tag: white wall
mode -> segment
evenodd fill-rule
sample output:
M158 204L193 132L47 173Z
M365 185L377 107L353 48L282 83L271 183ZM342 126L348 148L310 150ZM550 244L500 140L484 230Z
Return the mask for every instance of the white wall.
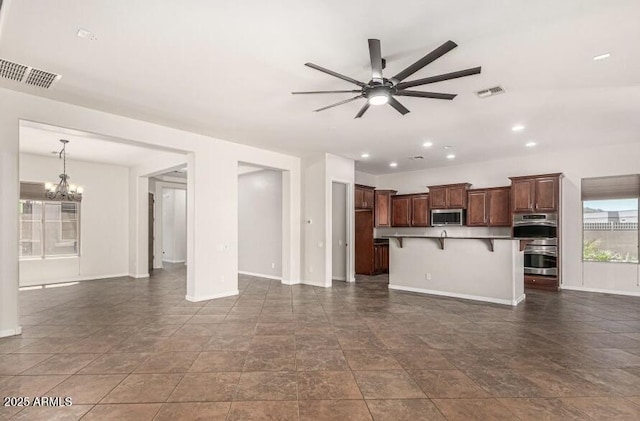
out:
M332 279L335 280L347 281L347 275L346 269L347 259L346 261L347 250L346 246L348 233L347 230L347 215L346 211L347 207L347 185L340 183L332 182L332 246Z
M377 187L377 180L378 176L363 172L359 171L355 171L355 183L358 184L365 185L373 187Z
M19 161L18 152L20 119L27 120L138 142L145 145L170 148L183 151L188 162L188 233L187 298L196 301L237 294L237 165L239 161L282 170L284 175L283 192L284 209L283 217L288 219L283 227L283 282L293 283L301 281L300 257L301 253L301 160L297 157L239 144L143 121L0 88L0 176L0 192L4 200L0 203L0 276L0 336L19 333L17 304L18 294L18 211ZM148 264L147 234L148 228L147 196L149 185L144 172L135 170L135 176L130 176L130 241L131 247L129 272L144 277L144 269Z
M426 185L433 185L466 182L472 183L474 188L510 185L509 176L531 175L560 172L564 173L565 177L562 183L562 195L561 199L562 211L561 219L562 223L562 287L568 289L580 289L599 288L599 285L607 285L611 291L640 292L637 280L637 271L627 270L621 265L613 265L595 277L591 272L594 266L582 263L582 206L580 198L581 178L640 173L640 143L608 146L583 150L568 150L545 154L541 153L524 156L466 165L451 166L424 170L377 176L377 188L398 190L400 194L427 190ZM626 283L612 280L626 278Z
M45 284L86 279L95 279L128 275L129 234L128 211L129 169L126 167L70 160L67 159L67 171L74 183L85 187L80 210L81 226L80 257L70 257L51 259L20 260L20 286ZM62 162L56 157L46 157L20 153L20 180L28 182L57 182L56 177L61 171Z
M171 263L181 263L186 261L186 229L187 225L186 220L186 190L178 189L163 188L161 193L162 207L162 240L163 250L162 255L163 261Z
M282 274L282 175L279 171L263 170L254 172L238 175L238 268L241 273L280 279Z

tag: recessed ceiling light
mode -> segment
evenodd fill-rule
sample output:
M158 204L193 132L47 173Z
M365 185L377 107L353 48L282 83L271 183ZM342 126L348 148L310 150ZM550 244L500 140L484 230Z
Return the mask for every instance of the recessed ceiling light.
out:
M454 159L455 157L455 155L453 154L449 154L445 157L448 159Z
M365 159L370 157L369 153L362 153L361 156L361 158L365 158Z
M433 143L429 141L423 143L423 147L428 148L434 145L433 144Z
M594 61L598 61L606 59L610 57L610 53L605 53L603 54L597 55L593 57L593 59Z
M521 131L525 129L525 126L519 124L512 127L512 131L517 132Z
M81 38L87 39L93 41L97 40L97 38L94 34L87 30L82 28L80 28L77 33L76 35Z
M399 165L395 162L392 162L388 165L391 167L396 167Z
M537 143L532 141L527 143L524 145L527 147L533 147L537 145Z

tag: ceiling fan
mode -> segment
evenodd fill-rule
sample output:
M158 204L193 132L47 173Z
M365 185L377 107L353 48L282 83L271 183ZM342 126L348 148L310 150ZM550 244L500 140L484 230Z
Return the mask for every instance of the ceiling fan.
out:
M360 87L360 89L348 90L320 91L292 92L294 94L358 93L358 95L331 105L314 110L316 112L321 111L354 101L365 97L367 101L362 107L354 118L361 118L371 105L383 105L387 103L403 115L409 112L394 96L416 97L449 100L455 99L456 94L417 91L406 89L413 87L477 74L481 73L481 67L477 67L405 82L402 81L456 47L456 43L449 40L397 74L389 79L383 77L382 71L385 67L386 61L382 58L380 40L376 39L369 39L368 41L372 72L372 78L368 83L362 82L312 63L304 63L309 67L354 84Z

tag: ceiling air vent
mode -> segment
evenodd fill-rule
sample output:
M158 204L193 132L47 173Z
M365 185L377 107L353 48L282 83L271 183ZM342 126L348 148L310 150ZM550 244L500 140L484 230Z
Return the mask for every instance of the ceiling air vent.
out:
M53 83L62 76L56 74L37 69L27 66L1 59L0 60L0 77L34 86L45 88L49 88Z
M496 95L505 93L506 91L503 87L499 86L494 87L478 91L476 93L479 98L484 98Z

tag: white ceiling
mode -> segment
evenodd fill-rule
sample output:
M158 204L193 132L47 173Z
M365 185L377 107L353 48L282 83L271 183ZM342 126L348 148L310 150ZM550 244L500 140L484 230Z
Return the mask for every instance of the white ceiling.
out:
M34 123L24 122L20 128L20 151L24 153L57 157L62 147L59 139L65 139L69 140L66 150L68 160L74 160L101 163L131 167L147 162L176 156L175 152L162 151L106 139L101 136Z
M0 79L1 86L260 147L303 156L325 151L359 160L356 168L376 174L480 161L556 149L640 141L640 118L640 56L636 51L640 33L640 0L520 0L302 1L298 0L223 2L188 0L180 2L106 0L53 2L48 0L4 1L0 42L0 57L63 75L49 91ZM354 89L346 82L303 66L307 60L360 80L370 79L367 38L381 38L383 56L388 59L385 75L391 76L450 38L460 46L409 78L418 78L482 65L482 74L416 89L460 94L452 101L412 98L399 99L412 112L403 117L389 106L372 107L362 119L352 119L362 104L357 101L316 114L311 110L348 98L350 94L291 96L293 90ZM507 94L479 100L473 92L497 85L505 87ZM80 27L91 31L98 39L92 41L75 36ZM443 145L452 145L456 160L446 161ZM591 57L606 52L612 53L608 60L594 62ZM527 130L515 134L509 129L520 122ZM421 147L426 139L435 143L429 151ZM528 140L539 143L533 150L523 147ZM408 161L413 155L425 155L422 161ZM390 160L399 161L396 170L387 167ZM372 155L366 162L359 157L365 151Z

